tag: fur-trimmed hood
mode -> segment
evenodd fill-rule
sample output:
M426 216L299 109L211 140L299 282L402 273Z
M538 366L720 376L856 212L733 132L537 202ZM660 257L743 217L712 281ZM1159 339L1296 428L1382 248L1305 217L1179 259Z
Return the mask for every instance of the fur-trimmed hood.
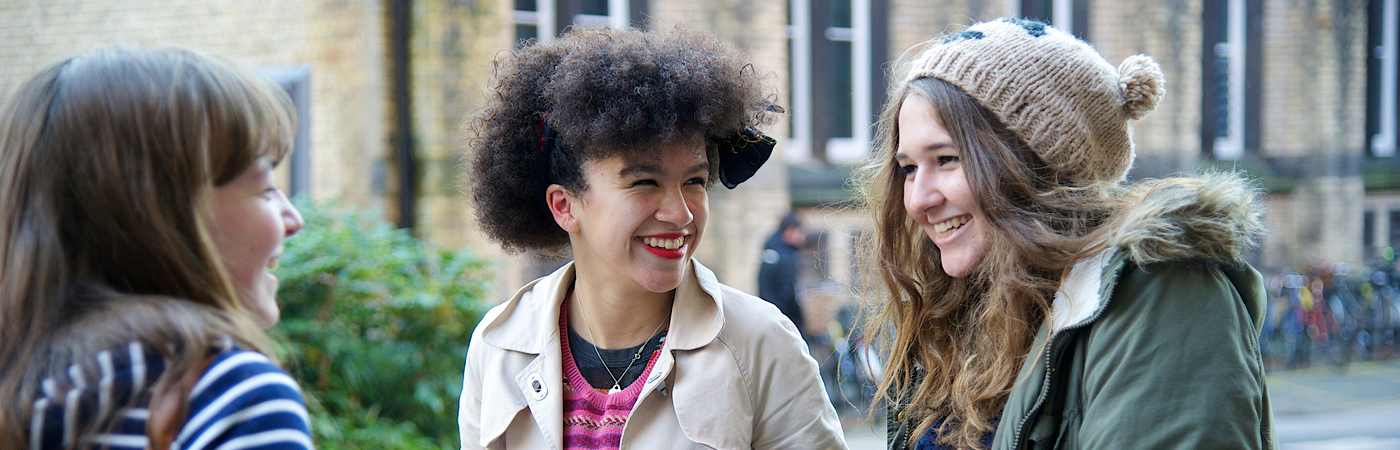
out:
M1129 185L1118 199L1122 205L1106 224L1100 244L1101 250L1075 264L1055 294L1051 310L1051 323L1056 331L1094 320L1108 303L1119 271L1130 262L1139 266L1163 262L1208 261L1232 267L1246 268L1245 256L1260 240L1264 232L1259 192L1239 175L1228 173L1210 173L1197 177L1148 180Z
M1120 249L1136 264L1188 260L1207 260L1230 264L1243 263L1248 251L1258 244L1264 233L1263 212L1259 192L1240 176L1232 173L1210 173L1196 177L1147 180L1129 186L1122 200L1123 206L1107 225L1105 247Z

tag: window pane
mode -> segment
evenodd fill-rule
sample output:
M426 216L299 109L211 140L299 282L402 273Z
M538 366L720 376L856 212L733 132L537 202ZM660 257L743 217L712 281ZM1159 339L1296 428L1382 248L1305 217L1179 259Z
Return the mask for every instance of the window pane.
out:
M831 27L837 27L848 28L852 26L851 9L850 0L832 0L830 4L831 22Z
M1022 0L1020 4L1020 10L1019 15L1024 18L1034 20L1053 25L1054 0Z
M1400 247L1400 210L1392 210L1389 214L1389 240L1388 245L1394 247Z
M1366 258L1371 258L1375 256L1375 213L1372 211L1363 211L1363 231L1362 235L1363 247L1363 253Z
M786 107L788 112L783 115L787 123L787 135L790 137L797 137L796 122L795 100L798 94L796 91L796 84L795 60L796 52L801 51L797 46L795 39L788 38L788 49L789 53L786 59L787 89L788 97Z
M579 2L580 8L578 14L591 15L600 15L605 16L609 15L608 0L582 0Z
M530 24L517 24L515 27L515 33L516 37L515 46L518 48L525 46L528 42L537 38L538 36L538 26Z
M514 10L519 11L537 11L537 0L514 0Z
M1230 44L1226 42L1220 42L1214 48L1214 66L1213 87L1215 91L1215 101L1213 106L1215 110L1215 138L1225 138L1231 136L1230 123L1231 110L1230 105Z
M833 99L831 115L832 137L841 138L852 137L853 92L852 71L852 46L850 42L842 41L831 41L832 48L831 63L831 69L833 73L833 82L831 91L822 95L831 95Z

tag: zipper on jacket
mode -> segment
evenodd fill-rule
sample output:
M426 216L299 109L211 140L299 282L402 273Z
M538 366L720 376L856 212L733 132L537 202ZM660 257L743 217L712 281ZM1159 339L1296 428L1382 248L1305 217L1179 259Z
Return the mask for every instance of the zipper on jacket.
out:
M900 435L896 441L895 445L892 448L892 450L904 450L908 448L907 445L912 436L913 429L905 429Z
M1035 415L1042 406L1049 394L1054 367L1052 357L1054 353L1056 339L1066 332L1086 327L1102 316L1112 298L1110 289L1110 295L1089 318L1079 323L1056 332L1052 329L1047 339L1046 354L1046 375L1042 385L1042 389L1031 409L1021 418L1016 426L1012 440L1012 448L1019 450L1022 444L1024 427L1029 419ZM1114 279L1112 285L1116 286L1118 277L1124 268L1120 265L1113 269L1111 273L1100 275ZM1105 295L1101 285L1099 296ZM1111 259L1104 264L1111 263Z
M1024 427L1029 419L1034 416L1043 405L1050 392L1052 378L1055 368L1052 359L1056 345L1056 339L1062 336L1067 332L1088 326L1096 321L1103 313L1107 306L1107 301L1090 318L1073 326L1054 332L1047 340L1045 364L1046 364L1046 374L1041 391L1031 409L1021 418L1016 427L1012 442L1012 448L1020 450L1022 444Z
M1056 336L1052 336L1047 342L1045 361L1046 363L1046 374L1043 381L1041 390L1035 402L1030 409L1019 421L1013 434L1012 449L1020 449L1023 437L1022 431L1028 420L1036 414L1048 396L1054 369L1052 362L1053 350Z

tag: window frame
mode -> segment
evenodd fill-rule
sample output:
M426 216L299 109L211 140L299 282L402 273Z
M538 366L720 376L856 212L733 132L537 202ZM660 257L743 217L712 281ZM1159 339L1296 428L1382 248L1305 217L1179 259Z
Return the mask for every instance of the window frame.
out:
M1378 26L1379 30L1371 40L1372 31L1368 33L1367 60L1368 83L1376 86L1368 88L1368 98L1366 149L1366 154L1371 157L1386 158L1395 157L1400 148L1400 112L1397 104L1400 100L1400 80L1400 69L1397 65L1400 58L1400 7L1395 0L1372 0L1370 8L1374 14L1368 14L1372 19L1368 26Z
M1244 159L1258 150L1260 93L1256 90L1245 89L1252 84L1257 85L1261 80L1260 40L1259 19L1255 17L1262 7L1260 0L1228 0L1222 3L1208 3L1202 10L1201 60L1200 147L1202 158L1229 161ZM1229 58L1224 74L1227 90L1224 94L1226 132L1222 133L1216 126L1221 119L1218 108L1222 93L1215 88L1220 71L1216 70L1216 58L1223 53Z
M556 8L556 0L536 0L536 10L532 11L524 10L516 10L512 4L512 22L514 26L526 25L536 27L536 41L540 43L551 42L556 36L555 30L557 29L555 12ZM519 46L522 42L517 34L514 45Z
M1015 16L1044 21L1061 30L1087 41L1089 26L1089 0L1007 0L1006 4L1011 16Z
M877 4L883 5L882 0L851 0L851 23L849 27L830 26L829 17L824 20L829 25L818 31L812 16L813 0L790 0L788 4L790 20L786 26L791 62L789 85L793 118L793 125L789 127L789 151L784 151L784 159L790 163L854 163L865 159L871 151L876 96L883 94L883 89L876 91L882 80L877 80L875 59L881 52L875 26L879 14L885 12L885 8L876 8ZM830 89L813 76L813 54L814 36L820 36L823 42L849 42L851 50L850 58L851 100L848 106L851 111L851 136L828 137L819 148L811 142L815 134L813 114L815 93Z
M311 84L311 65L285 68L268 68L259 70L260 74L276 83L289 96L296 114L296 126L292 150L289 161L285 161L288 166L287 196L294 197L311 194L312 178L311 170L312 164L312 150L310 138L311 112L310 104Z

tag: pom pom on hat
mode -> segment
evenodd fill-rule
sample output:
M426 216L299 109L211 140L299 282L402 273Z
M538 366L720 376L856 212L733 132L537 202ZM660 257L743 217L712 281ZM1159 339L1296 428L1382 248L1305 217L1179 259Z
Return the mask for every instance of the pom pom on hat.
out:
M1120 80L1119 84L1124 97L1123 110L1130 119L1138 120L1154 109L1165 94L1164 76L1160 67L1153 59L1145 55L1135 55L1129 57L1122 62L1118 68Z

